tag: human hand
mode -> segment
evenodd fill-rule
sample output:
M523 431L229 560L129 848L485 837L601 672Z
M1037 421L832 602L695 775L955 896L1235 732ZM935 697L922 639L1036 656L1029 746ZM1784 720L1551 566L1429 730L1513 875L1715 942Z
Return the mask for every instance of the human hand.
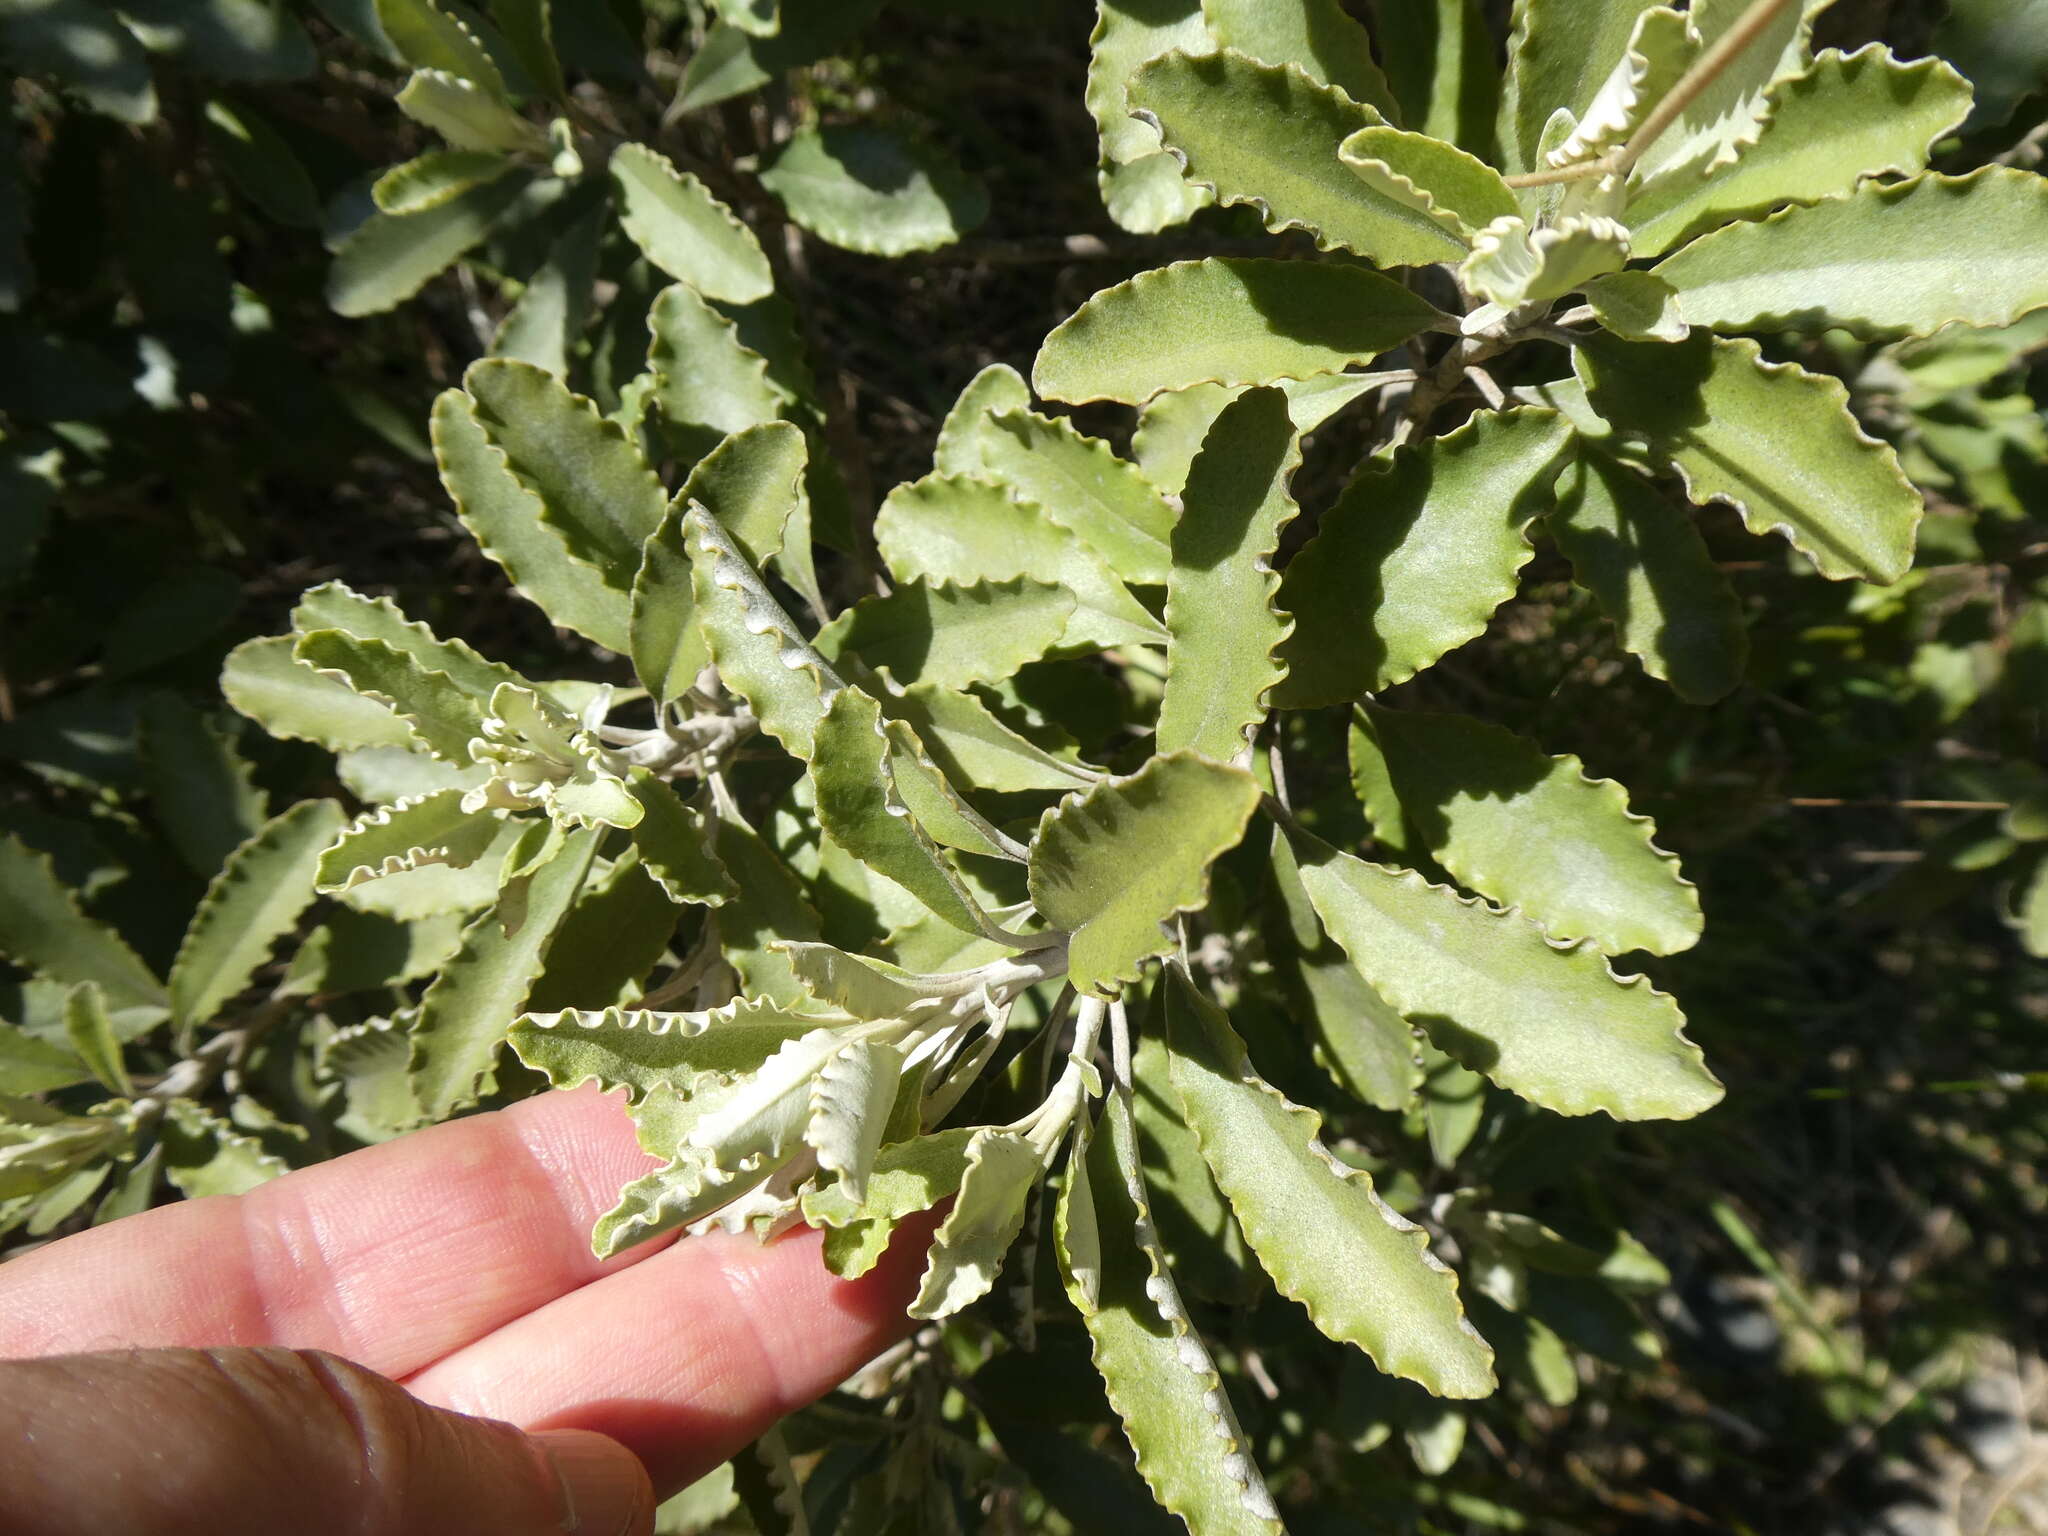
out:
M840 1282L822 1267L817 1235L801 1230L768 1246L722 1234L643 1246L602 1264L591 1255L587 1233L623 1183L651 1168L617 1102L587 1089L546 1094L503 1111L445 1124L284 1177L246 1194L172 1205L76 1235L0 1268L0 1536L274 1532L381 1536L649 1532L654 1501L714 1467L786 1412L824 1393L904 1332L922 1244L910 1233L867 1277Z

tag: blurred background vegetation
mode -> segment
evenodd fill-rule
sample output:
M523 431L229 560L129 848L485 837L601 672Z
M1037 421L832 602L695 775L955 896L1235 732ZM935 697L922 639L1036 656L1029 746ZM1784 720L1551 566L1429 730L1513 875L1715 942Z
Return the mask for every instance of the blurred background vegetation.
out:
M1268 1308L1239 1321L1276 1394L1243 1406L1253 1439L1321 1429L1325 1453L1288 1474L1296 1530L2048 1531L2048 1192L2040 1183L2048 1109L2048 317L1886 348L1831 334L1800 346L1798 361L1847 380L1866 426L1896 444L1931 506L1911 576L1887 590L1826 582L1714 509L1703 524L1752 626L1748 681L1714 707L1685 706L1622 653L1548 549L1489 633L1408 686L1414 702L1478 711L1624 782L1703 891L1706 941L1652 970L1683 1002L1729 1098L1697 1123L1568 1122L1451 1084L1429 1101L1427 1144L1461 1182L1600 1211L1641 1238L1672 1273L1637 1313L1559 1291L1549 1317L1572 1348L1562 1372L1477 1406L1460 1438L1412 1414L1391 1438L1369 1382L1290 1379L1287 1318ZM516 600L452 517L424 436L429 400L547 303L575 195L531 196L411 297L351 318L335 311L336 256L375 214L372 183L436 141L392 102L406 75L368 0L12 0L0 5L0 67L10 72L0 177L0 826L48 855L85 904L161 970L209 877L264 805L335 790L324 754L266 738L220 702L220 658L240 640L277 631L302 588L338 576L537 676L609 676L617 667ZM888 487L925 470L938 424L963 382L991 361L1026 368L1045 332L1098 287L1180 256L1277 245L1237 210L1144 238L1114 228L1096 196L1094 129L1081 99L1092 9L1084 0L784 0L784 35L750 40L690 0L557 0L556 33L578 119L618 139L658 142L760 230L805 343L850 529ZM942 151L986 194L986 213L949 244L892 258L846 250L797 225L756 173L796 127L854 121ZM2048 5L2039 0L1838 0L1817 41L1945 55L1977 83L1978 113L1936 165L2039 164L2048 141ZM610 408L637 366L655 279L614 229L554 325L571 382ZM1062 1501L1040 1429L1088 1421L1100 1408L1047 1400L999 1435L1039 1488L1003 1479L964 1519L994 1529L1130 1524ZM1367 424L1338 417L1313 444L1297 491L1309 510L1328 504ZM517 70L516 3L458 13ZM36 1242L93 1219L84 1198L10 1239ZM1345 797L1343 745L1296 801ZM20 1020L39 1004L0 972L0 1015ZM974 1379L991 1393L1028 1361L1005 1355ZM1042 1328L1043 1348L1075 1350L1077 1329ZM1082 424L1112 438L1129 427L1105 409Z

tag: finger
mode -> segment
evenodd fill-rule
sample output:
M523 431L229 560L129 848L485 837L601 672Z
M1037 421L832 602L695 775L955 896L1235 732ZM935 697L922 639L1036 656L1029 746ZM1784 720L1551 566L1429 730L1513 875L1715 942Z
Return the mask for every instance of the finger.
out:
M916 1326L904 1314L915 1292L936 1213L908 1220L878 1267L857 1280L837 1280L821 1262L821 1234L803 1228L768 1245L719 1232L688 1239L642 1265L565 1296L439 1362L407 1382L410 1390L430 1402L535 1428L571 1427L597 1431L623 1442L643 1459L663 1495L702 1475L795 1408L823 1394Z
M64 1356L0 1365L0 1485L8 1489L6 1529L52 1536L118 1531L144 1536L200 1531L335 1536L643 1536L653 1530L653 1497L645 1471L624 1447L590 1434L530 1437L510 1426L429 1408L386 1379L331 1355L275 1349L217 1349Z
M587 1090L540 1095L504 1111L451 1122L291 1174L242 1195L182 1202L79 1234L0 1267L0 1358L130 1347L271 1344L331 1351L400 1377L598 1276L646 1258L650 1247L601 1265L590 1252L589 1230L623 1185L654 1165L637 1147L620 1099Z

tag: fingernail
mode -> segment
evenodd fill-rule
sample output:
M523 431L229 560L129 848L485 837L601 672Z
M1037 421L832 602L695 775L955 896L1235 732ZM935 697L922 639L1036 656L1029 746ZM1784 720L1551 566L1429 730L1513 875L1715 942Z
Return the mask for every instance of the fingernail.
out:
M634 1536L651 1531L654 1503L649 1478L639 1459L618 1442L605 1435L583 1430L550 1430L531 1435L555 1469L561 1485L565 1505L562 1529L571 1536Z

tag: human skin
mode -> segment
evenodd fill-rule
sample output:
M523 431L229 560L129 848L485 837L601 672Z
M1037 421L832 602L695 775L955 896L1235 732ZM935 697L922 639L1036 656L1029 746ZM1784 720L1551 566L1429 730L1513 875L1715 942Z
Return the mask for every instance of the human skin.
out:
M293 1530L294 1536L601 1531L604 1536L650 1529L652 1501L704 1474L790 1410L822 1394L905 1333L929 1222L915 1225L868 1276L841 1282L822 1266L818 1235L802 1229L769 1245L724 1234L648 1243L604 1263L592 1257L587 1234L624 1183L652 1168L617 1100L585 1087L439 1126L277 1179L244 1195L182 1202L89 1230L0 1267L0 1536Z

